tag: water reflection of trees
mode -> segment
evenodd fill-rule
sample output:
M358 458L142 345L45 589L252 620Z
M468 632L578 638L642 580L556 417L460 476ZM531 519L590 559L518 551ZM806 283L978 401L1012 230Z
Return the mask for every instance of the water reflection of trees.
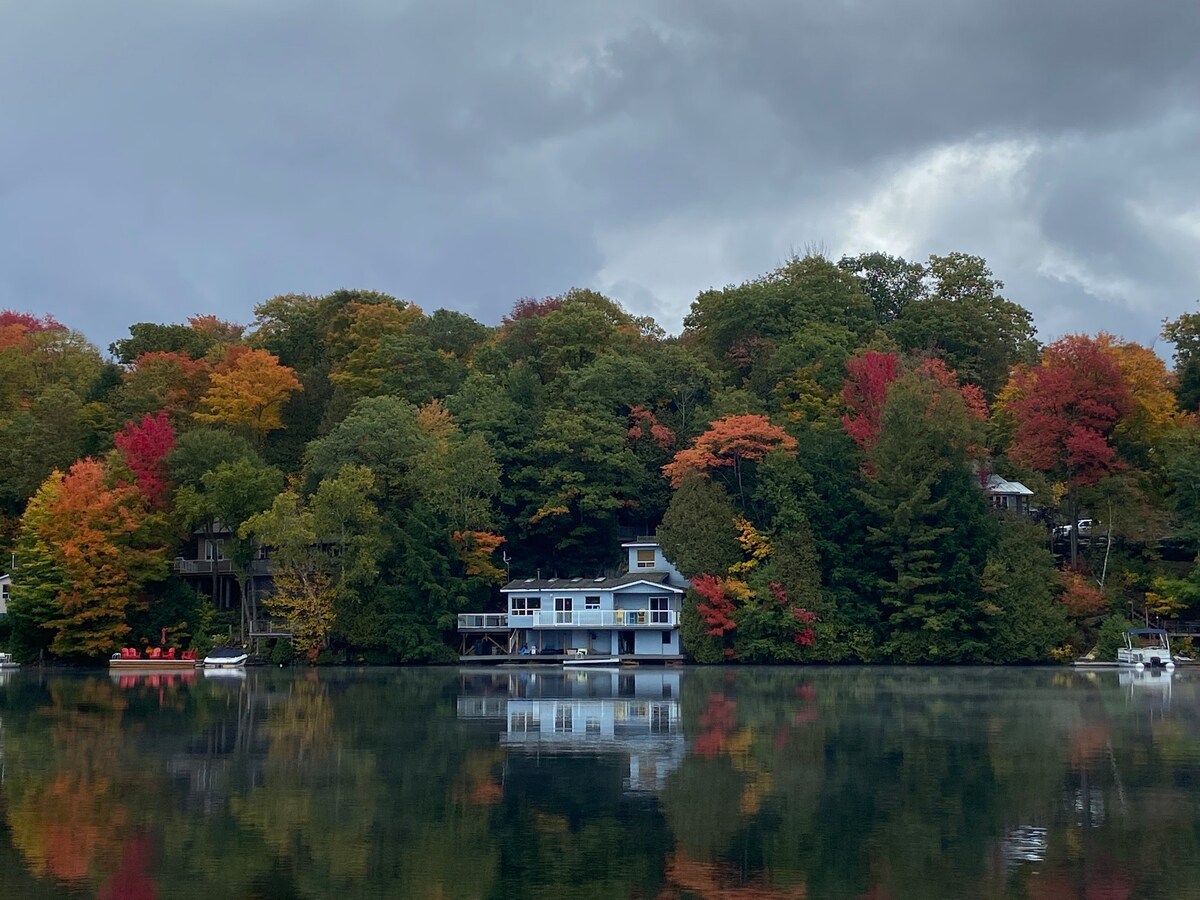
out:
M557 678L536 685L494 678L470 685L453 671L332 673L252 672L241 682L22 676L1 686L0 894L27 898L120 896L136 890L162 897L475 897L544 896L677 898L716 897L1034 897L1136 896L1152 892L1162 871L1179 884L1194 881L1200 851L1192 786L1199 771L1197 688L1178 674L1170 684L1054 670L793 669L688 670L641 697L634 682ZM643 737L600 739L585 730L536 743L505 741L507 701L544 704L567 698L584 710L610 701L614 707L643 699L672 706L672 743L652 790L631 790L630 761Z
M737 870L746 885L768 874L769 887L787 891L803 884L813 896L1075 896L1105 885L1136 891L1153 886L1147 874L1196 867L1194 802L1185 787L1198 765L1193 715L1164 714L1159 694L1138 696L1117 686L1116 672L1087 676L1053 670L777 670L693 673L685 688L685 726L696 734L692 753L664 795L666 814L676 836L676 856ZM759 772L774 773L765 792Z

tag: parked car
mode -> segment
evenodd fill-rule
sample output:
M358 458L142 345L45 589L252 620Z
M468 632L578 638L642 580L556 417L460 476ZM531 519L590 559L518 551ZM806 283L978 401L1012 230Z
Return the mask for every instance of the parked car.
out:
M1084 518L1078 520L1076 524L1076 531L1078 536L1082 538L1087 538L1091 536L1094 527L1099 528L1099 523L1090 518ZM1054 532L1055 537L1065 538L1069 538L1071 531L1071 527L1069 524L1055 527Z

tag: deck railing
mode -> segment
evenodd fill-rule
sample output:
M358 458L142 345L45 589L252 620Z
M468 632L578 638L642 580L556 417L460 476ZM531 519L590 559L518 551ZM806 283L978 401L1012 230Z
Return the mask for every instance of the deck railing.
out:
M188 559L181 557L176 557L173 563L174 570L181 574L212 574L215 561L210 560ZM217 573L228 573L232 571L232 564L230 560L219 560L215 562Z
M671 610L647 609L628 609L602 610L538 610L522 613L500 613L486 614L480 613L458 614L458 630L496 630L508 628L540 628L571 627L670 628L678 625L678 612Z
M273 619L255 619L250 621L250 637L292 637L292 625L285 620Z
M469 613L458 615L458 630L496 630L508 628L508 615L504 613Z

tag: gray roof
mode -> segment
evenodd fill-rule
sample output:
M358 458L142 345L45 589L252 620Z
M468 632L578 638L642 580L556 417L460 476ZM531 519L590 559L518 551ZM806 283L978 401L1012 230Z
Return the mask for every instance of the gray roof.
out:
M675 591L683 590L672 586L668 583L669 573L657 572L627 573L617 577L592 579L584 578L520 579L511 581L500 590L504 592L545 591L558 589L563 590L613 590L641 582L659 585Z
M1019 482L1007 480L996 474L992 474L988 476L985 490L990 493L1001 494L1026 495L1032 495L1033 491Z

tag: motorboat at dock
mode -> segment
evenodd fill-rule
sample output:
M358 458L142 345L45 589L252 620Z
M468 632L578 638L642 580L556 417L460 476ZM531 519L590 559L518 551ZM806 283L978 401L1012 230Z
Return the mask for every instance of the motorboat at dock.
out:
M244 649L233 647L216 648L206 655L202 662L203 669L237 669L244 668L248 659L248 654Z

